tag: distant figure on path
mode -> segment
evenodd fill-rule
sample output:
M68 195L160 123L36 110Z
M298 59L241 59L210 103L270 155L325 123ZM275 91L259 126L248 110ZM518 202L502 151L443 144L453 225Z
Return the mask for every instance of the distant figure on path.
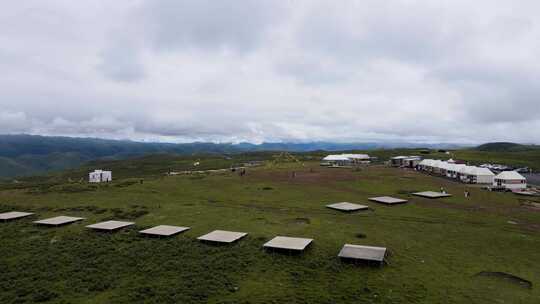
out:
M440 191L441 193L446 194L446 192L443 186L442 188L441 186Z

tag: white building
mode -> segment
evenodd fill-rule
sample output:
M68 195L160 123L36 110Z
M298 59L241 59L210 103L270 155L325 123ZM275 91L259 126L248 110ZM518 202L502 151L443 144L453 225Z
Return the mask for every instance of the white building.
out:
M526 189L527 185L526 178L517 172L515 171L503 171L494 177L493 186L499 188L503 187L504 188L512 190L517 190Z
M426 159L419 163L418 167L422 170L450 178L459 180L465 183L482 184L492 184L494 180L495 174L488 169L474 166L468 166L464 164L456 164L455 162Z
M89 173L89 182L92 183L108 182L112 181L112 172L110 171L96 170L94 171Z
M321 165L336 166L350 166L358 164L362 164L369 163L371 159L369 155L365 154L338 154L334 155L328 155L322 159Z
M434 160L432 159L424 159L418 164L419 168L420 169L426 171L432 171L433 167Z
M423 159L419 156L397 156L390 158L390 165L396 167L407 167L412 168L416 167L421 161Z
M474 166L465 166L461 173L461 179L463 182L475 184L492 184L494 181L495 174L488 169Z
M468 167L464 164L452 164L447 171L447 176L451 178L458 179L460 179L460 173L463 168Z

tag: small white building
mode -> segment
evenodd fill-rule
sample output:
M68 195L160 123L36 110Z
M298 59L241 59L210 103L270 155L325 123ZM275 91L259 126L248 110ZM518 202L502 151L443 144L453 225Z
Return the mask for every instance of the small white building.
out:
M89 173L89 182L92 183L108 182L112 181L112 171L96 170L94 171Z
M515 171L503 171L494 177L493 186L499 188L505 188L511 190L517 190L526 189L527 185L526 178L517 172Z

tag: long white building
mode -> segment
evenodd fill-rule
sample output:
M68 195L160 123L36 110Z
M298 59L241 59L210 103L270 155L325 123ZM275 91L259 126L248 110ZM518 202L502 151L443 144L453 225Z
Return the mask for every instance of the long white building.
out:
M465 183L490 185L494 183L495 174L488 169L474 166L470 166L463 164L457 164L453 162L429 159L424 159L419 163L418 168L421 170L450 178L459 180Z
M357 164L362 164L369 163L371 159L369 155L365 154L334 154L326 156L322 160L321 165L334 166L351 166Z
M467 183L478 184L492 184L494 180L495 174L486 168L482 168L474 166L465 166L464 171L462 175L462 180Z

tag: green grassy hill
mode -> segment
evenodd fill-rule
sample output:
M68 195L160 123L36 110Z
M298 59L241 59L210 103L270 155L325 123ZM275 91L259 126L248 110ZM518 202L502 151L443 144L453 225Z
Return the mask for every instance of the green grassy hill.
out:
M36 212L33 218L0 224L0 303L372 303L538 303L540 273L537 263L540 258L540 211L520 197L507 193L496 193L403 169L372 166L357 170L321 168L307 156L300 162L272 162L272 155L245 155L247 160L257 157L270 159L266 166L250 169L244 177L232 172L186 175L165 177L160 174L164 168L189 169L195 159L161 155L134 160L108 163L116 177L114 183L99 185L66 181L86 173L84 168L42 178L29 178L18 184L8 183L0 188L0 211L15 210ZM339 262L336 255L345 243L388 247L388 264L381 268ZM298 256L265 252L261 246L276 235L314 238L314 245L304 254ZM195 238L215 229L249 232L248 238L230 246L212 246L198 242ZM136 231L160 224L189 226L192 230L172 238L148 238L139 236ZM83 226L108 219L136 221L136 226L116 233L94 233ZM85 216L84 222L57 228L46 228L32 225L31 220L58 215ZM347 214L324 208L327 203L342 201L370 205L370 211ZM442 186L455 196L437 201L414 197L409 193L421 190L437 190ZM391 195L408 199L410 203L390 207L369 202L367 198L380 195ZM530 289L510 279L478 275L484 271L508 273L532 282ZM205 168L221 167L240 160L211 158L198 159ZM466 189L473 195L467 199L462 196ZM142 185L133 177L146 177Z
M515 152L540 150L540 146L532 145L526 145L507 142L496 142L492 143L487 143L479 146L475 148L475 150L487 152Z

